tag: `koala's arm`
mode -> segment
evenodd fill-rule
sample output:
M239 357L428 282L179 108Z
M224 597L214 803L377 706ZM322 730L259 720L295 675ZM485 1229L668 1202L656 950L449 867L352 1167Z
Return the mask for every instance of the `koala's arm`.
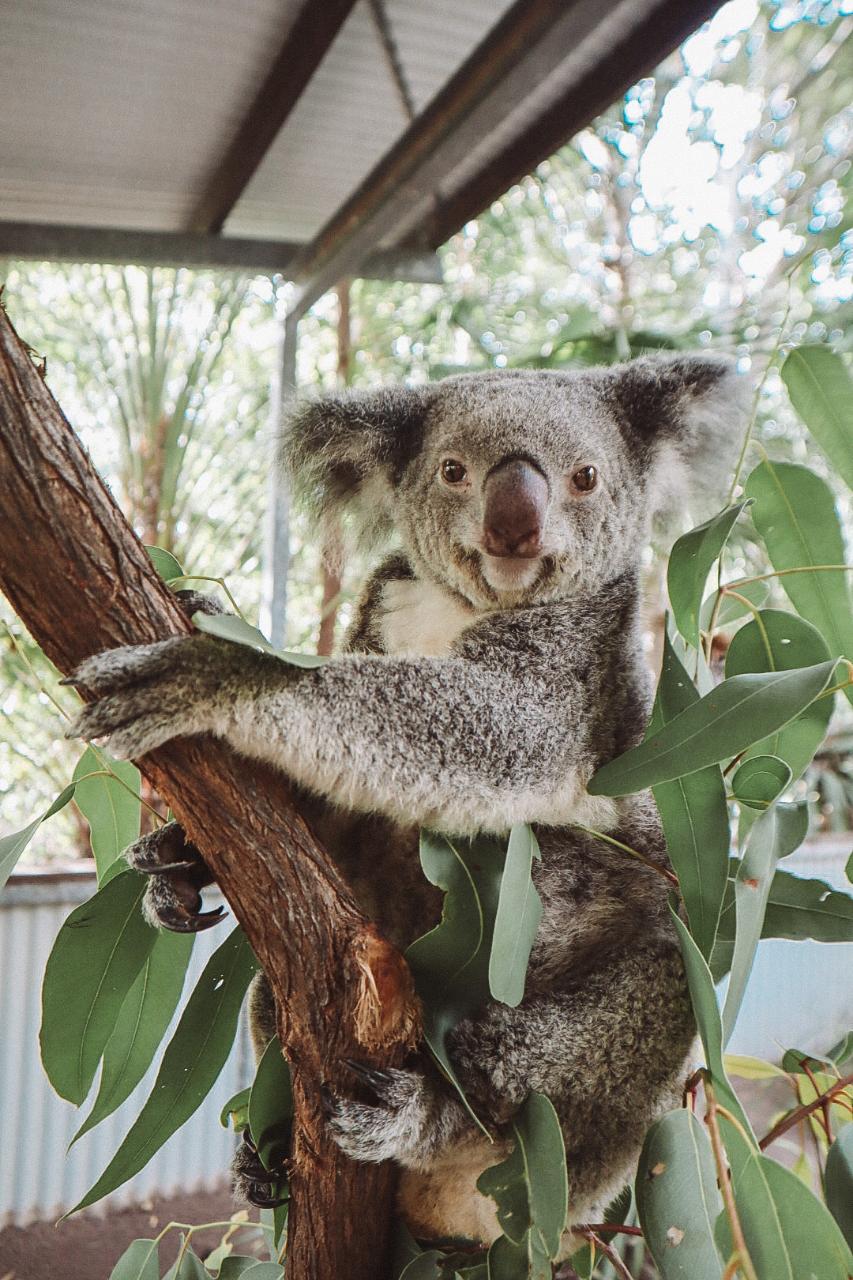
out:
M138 757L174 736L214 732L246 754L279 767L295 781L345 807L360 811L378 811L400 821L462 832L479 828L499 830L519 821L564 822L572 817L594 763L588 747L590 701L601 693L573 674L553 631L532 621L526 630L499 617L478 625L462 639L457 656L414 659L348 654L312 671L290 667L276 658L203 635L108 652L85 662L75 677L99 695L99 700L83 710L71 731L87 738L110 735L110 748L118 756Z

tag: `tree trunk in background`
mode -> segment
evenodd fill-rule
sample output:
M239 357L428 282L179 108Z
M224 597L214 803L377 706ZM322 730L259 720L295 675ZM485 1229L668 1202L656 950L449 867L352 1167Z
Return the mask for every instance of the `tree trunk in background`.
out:
M271 981L279 1009L279 1032L294 1071L296 1112L287 1275L292 1280L383 1280L389 1275L389 1238L395 1175L390 1166L357 1165L347 1160L327 1138L320 1095L321 1082L348 1087L339 1064L343 1057L371 1058L364 1045L368 1039L382 1062L400 1061L412 1031L412 988L404 962L360 914L337 871L296 810L285 778L239 757L212 736L173 741L138 762L202 852ZM192 629L153 566L46 387L41 374L0 308L0 587L50 659L66 674L91 654L112 646L151 642ZM365 966L382 991L368 1035L363 1018L356 1027L355 1009L367 986Z
M339 569L330 568L324 559L321 569L322 579L322 593L320 621L317 646L317 654L329 656L334 650L335 632L342 581L342 575ZM351 310L351 281L345 278L337 285L338 311L337 338L337 372L340 385L345 387L350 386L352 355Z

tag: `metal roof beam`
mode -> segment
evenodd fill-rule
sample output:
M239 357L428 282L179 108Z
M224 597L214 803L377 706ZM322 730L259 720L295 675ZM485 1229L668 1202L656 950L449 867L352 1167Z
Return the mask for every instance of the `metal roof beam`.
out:
M206 187L196 204L188 223L188 231L205 233L219 232L287 119L355 4L355 0L291 0L284 7L288 19L282 43L274 63L235 135L211 174Z
M458 170L474 193L497 186L497 195L565 141L646 69L671 51L676 43L719 5L719 0L517 0L440 92L297 259L292 270L302 287L294 308L302 313L341 276L360 274L359 260L377 244L407 241L439 244L435 231L434 201L453 192L453 174ZM442 240L493 198L489 196L449 227L447 218L441 223ZM548 120L550 129L541 148L536 137L537 120ZM603 98L597 78L605 65L612 79ZM560 119L567 94L578 99L570 115ZM472 157L477 171L471 180ZM524 149L513 145L523 137Z
M60 262L86 262L242 270L268 274L279 273L287 277L301 245L292 242L183 233L166 233L0 221L0 256ZM403 248L369 254L358 273L365 278L397 280L419 283L440 283L442 279L440 263L434 252Z

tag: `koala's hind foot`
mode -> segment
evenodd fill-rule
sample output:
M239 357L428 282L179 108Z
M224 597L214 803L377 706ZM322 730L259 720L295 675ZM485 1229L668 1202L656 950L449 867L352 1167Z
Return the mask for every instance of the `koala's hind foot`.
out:
M125 851L125 859L132 868L150 877L143 905L145 917L152 926L185 933L202 931L218 923L227 914L222 906L207 912L201 911L201 889L213 882L213 878L196 847L189 841L180 825L172 821L155 831L140 838Z
M288 1198L286 1191L288 1168L286 1159L272 1170L268 1170L263 1163L248 1130L244 1130L241 1144L238 1148L231 1165L232 1187L237 1197L260 1208L275 1208L287 1202Z
M329 1128L335 1141L347 1155L356 1160L372 1162L394 1159L405 1166L416 1167L429 1162L440 1149L457 1138L470 1124L460 1104L440 1086L420 1071L395 1068L381 1069L348 1060L344 1063L357 1078L371 1099L369 1103L341 1097L326 1090L325 1097Z

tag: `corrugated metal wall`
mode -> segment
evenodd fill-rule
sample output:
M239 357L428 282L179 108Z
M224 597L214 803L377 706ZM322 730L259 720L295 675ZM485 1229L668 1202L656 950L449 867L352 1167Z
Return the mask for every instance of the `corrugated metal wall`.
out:
M105 1169L149 1093L158 1063L121 1107L76 1144L66 1158L65 1149L90 1107L76 1109L53 1093L40 1064L38 1040L41 978L52 944L66 915L94 891L93 876L25 876L12 879L0 896L0 1184L0 1226L21 1225L38 1220L52 1220L77 1202ZM219 1124L220 1109L230 1096L252 1081L253 1069L246 1028L243 1024L227 1064L207 1099L188 1123L164 1145L147 1167L96 1207L102 1211L149 1197L219 1187L226 1179L236 1139ZM190 992L209 956L226 935L222 929L202 933L196 940L184 991Z

